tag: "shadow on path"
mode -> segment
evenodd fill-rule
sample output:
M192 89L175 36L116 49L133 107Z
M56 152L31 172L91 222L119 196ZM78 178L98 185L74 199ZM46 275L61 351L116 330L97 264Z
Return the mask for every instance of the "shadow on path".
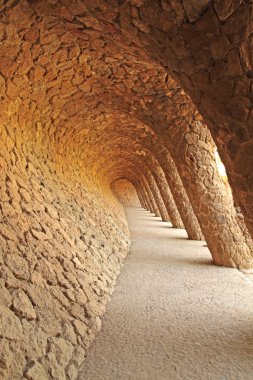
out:
M102 328L89 352L79 376L79 380L175 380L179 379L220 380L253 380L253 287L237 270L213 266L208 248L203 247L203 242L187 240L185 230L165 228L159 220L144 210L135 208L126 211L133 242L130 253L118 281L104 319Z

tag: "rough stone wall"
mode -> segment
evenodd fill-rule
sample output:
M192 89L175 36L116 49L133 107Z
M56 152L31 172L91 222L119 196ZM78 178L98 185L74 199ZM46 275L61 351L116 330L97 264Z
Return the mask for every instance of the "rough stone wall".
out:
M111 185L112 189L116 196L122 204L126 207L140 207L140 202L138 196L134 187L129 181L124 179L121 179L116 181Z
M74 378L82 357L100 324L100 318L121 265L128 250L129 238L123 208L111 192L110 184L118 178L125 178L137 186L146 204L157 215L167 212L173 224L187 229L189 237L201 239L203 234L216 264L248 268L253 266L251 242L243 217L252 231L252 114L252 64L251 49L252 5L247 1L143 0L95 0L89 1L67 0L8 0L0 2L0 187L1 195L0 206L1 274L0 365L2 378L55 379ZM234 196L243 213L239 218L234 209L233 199L219 177L213 156L214 140L225 165Z
M64 172L63 163L44 162L28 145L28 141L23 142L17 139L18 132L1 126L0 133L0 187L1 195L0 218L0 378L4 379L74 379L81 364L85 353L96 332L100 329L101 319L121 266L129 247L129 237L123 211L119 205L111 203L107 209L103 197L86 182L76 174L74 165L69 173Z

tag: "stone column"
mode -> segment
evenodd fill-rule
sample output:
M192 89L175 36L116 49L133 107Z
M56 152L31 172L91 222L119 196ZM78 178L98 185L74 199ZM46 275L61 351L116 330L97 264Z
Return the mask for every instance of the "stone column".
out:
M151 209L151 212L155 214L155 216L159 217L161 216L158 208L153 195L146 178L145 176L142 176L142 182L147 194L147 198L148 198Z
M138 185L139 189L142 194L144 201L146 207L145 207L148 211L153 212L152 209L152 205L148 198L148 195L144 185L142 181L139 178L138 183Z
M135 188L139 199L142 207L145 209L147 208L147 206L145 200L143 196L143 194L140 187L136 184L135 183Z
M174 228L184 228L184 226L177 208L176 204L174 200L167 182L163 172L161 168L159 169L157 165L156 167L152 168L152 172L159 188L160 192L166 208L170 217L170 220Z
M162 198L157 184L152 174L149 170L146 170L145 172L147 181L151 190L160 214L163 221L170 221L168 213Z
M178 121L177 125L170 129L170 134L164 135L164 140L168 142L168 148L170 148L174 159L177 163L178 170L202 230L204 236L213 258L214 263L218 265L243 268L253 268L253 259L252 254L240 227L237 222L235 209L233 203L221 178L218 173L217 167L214 156L214 144L210 134L206 126L200 122L196 115L196 119L189 124L185 120Z
M157 168L158 174L161 179L164 176L168 184L180 215L184 226L187 232L189 239L194 240L203 240L204 238L200 226L189 199L181 179L178 172L177 168L170 154L166 149L159 156L159 163L161 166L161 168Z
M142 188L140 188L140 190L143 196L144 203L146 210L152 211L150 209L150 206L148 200L147 195L144 189Z
M139 190L137 191L136 189L138 197L140 201L142 208L144 208L145 210L146 207L143 197L140 191Z

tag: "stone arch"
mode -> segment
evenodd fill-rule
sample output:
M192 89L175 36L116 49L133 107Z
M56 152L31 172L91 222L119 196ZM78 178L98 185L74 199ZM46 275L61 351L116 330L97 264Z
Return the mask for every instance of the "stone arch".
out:
M0 3L0 108L0 158L1 174L0 241L2 249L0 253L1 274L0 289L3 324L0 346L3 357L3 377L15 378L51 375L60 378L75 378L84 354L100 326L104 308L129 248L130 239L123 209L110 191L110 182L121 175L135 184L148 208L159 214L163 211L162 201L169 212L167 184L190 237L201 239L200 226L216 264L252 269L252 245L243 222L239 222L231 197L227 195L218 175L213 158L214 141L225 165L235 201L242 209L248 229L253 232L252 183L252 4L244 1L186 1L182 2L150 0L112 1L19 0ZM144 151L150 159L147 163L136 151ZM140 166L145 167L146 173L139 171ZM162 196L154 198L158 194L155 183ZM42 345L38 350L37 337Z

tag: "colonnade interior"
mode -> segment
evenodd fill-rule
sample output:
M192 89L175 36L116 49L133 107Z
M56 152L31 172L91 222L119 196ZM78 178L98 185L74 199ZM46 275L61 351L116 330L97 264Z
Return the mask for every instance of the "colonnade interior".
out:
M131 240L123 206L142 207L171 223L172 227L186 230L188 239L205 241L212 257L213 264L248 271L253 270L253 112L252 108L253 94L253 29L252 2L244 0L154 0L9 0L0 2L0 276L0 378L5 379L75 379L88 349L101 325L101 319L129 250ZM226 179L220 175L215 157L216 150L226 170Z

